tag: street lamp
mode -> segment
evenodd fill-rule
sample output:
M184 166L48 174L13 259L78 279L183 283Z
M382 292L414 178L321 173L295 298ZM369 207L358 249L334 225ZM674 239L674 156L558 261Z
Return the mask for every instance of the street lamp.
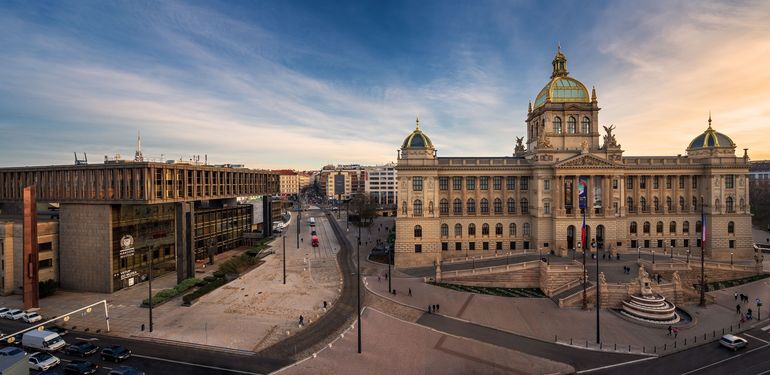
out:
M691 252L689 248L687 251L687 264L689 264L690 252Z
M638 259L641 259L640 251L641 247L640 245L637 246L638 252Z
M282 234L283 248L283 283L285 286L286 282L286 233Z
M149 246L147 251L149 260L148 265L148 285L149 307L149 332L153 332L153 317L152 312L153 308L152 293L152 282L153 276L152 272L154 267L153 262L154 249L158 246L156 245Z
M357 265L357 297L358 331L358 354L362 353L362 339L361 334L362 330L361 325L361 278L360 263L361 259L360 256L361 234L361 226L363 222L359 211L359 229L357 245L357 257L356 261Z
M655 251L653 250L651 250L652 258L652 262L654 265L655 261Z
M730 252L731 259L731 263L729 264L733 265L733 257L734 253L732 252Z

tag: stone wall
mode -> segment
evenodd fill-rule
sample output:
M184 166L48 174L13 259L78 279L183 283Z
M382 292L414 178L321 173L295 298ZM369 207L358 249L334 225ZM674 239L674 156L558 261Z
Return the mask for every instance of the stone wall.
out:
M60 210L60 268L61 272L60 281L62 289L108 293L112 293L112 254L111 250L112 240L111 205L62 204Z
M486 267L473 270L453 271L442 273L440 279L443 282L473 286L517 288L540 288L547 296L552 296L554 291L563 286L580 278L582 271L582 265L577 264L563 265L549 265L545 262L539 261L532 261L505 266Z

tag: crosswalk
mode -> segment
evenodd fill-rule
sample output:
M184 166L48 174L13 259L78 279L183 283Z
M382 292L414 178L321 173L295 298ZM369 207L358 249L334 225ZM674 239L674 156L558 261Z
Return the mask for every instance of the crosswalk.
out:
M766 326L760 329L764 332L768 332L769 329L770 331L770 325Z

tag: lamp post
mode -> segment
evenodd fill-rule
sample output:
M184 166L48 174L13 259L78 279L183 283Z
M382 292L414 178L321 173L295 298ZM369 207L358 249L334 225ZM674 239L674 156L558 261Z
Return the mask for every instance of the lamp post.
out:
M283 249L283 283L285 286L286 282L286 235L284 234L282 235Z
M153 266L154 266L153 262L154 248L158 245L153 245L148 248L148 256L149 260L148 265L148 285L149 307L149 332L153 332L153 317L152 313L153 307L152 294L152 290Z
M654 265L655 261L655 251L653 250L651 250L652 258L652 262Z
M730 264L733 265L733 257L734 253L732 252L730 252L731 260Z
M593 239L592 245L596 250L596 277L597 281L596 288L596 343L600 345L600 296L599 273L599 260L598 255L599 249L597 241Z
M388 292L392 294L391 279L392 281L391 272L391 266L393 253L391 249L388 249Z
M360 262L361 229L362 221L359 212L359 229L357 245L357 257L356 261L357 265L357 299L358 339L358 354L362 353L362 339L361 335L362 331L361 324L361 292L360 287L361 283Z
M691 252L689 248L687 251L687 264L689 264L690 254L690 253Z

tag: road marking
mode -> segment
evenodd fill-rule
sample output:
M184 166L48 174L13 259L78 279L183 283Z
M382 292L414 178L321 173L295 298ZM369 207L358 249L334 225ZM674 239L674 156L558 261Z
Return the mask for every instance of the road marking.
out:
M770 325L767 326L760 329L763 331L766 332L769 330L770 330Z
M766 344L770 344L770 342L760 339L754 336L747 333L744 334L744 335L755 339L763 342Z
M77 340L86 341L98 341L98 338L88 338L76 337Z
M594 368L580 371L576 372L579 374L584 373L588 373L596 371L600 371L606 369L622 366L626 365L645 361L659 358L657 357L646 357L648 358L643 358L625 362Z
M686 372L680 375L686 375L694 373L702 370L719 364L727 361L735 359L755 351L758 350L768 347L768 345L764 345L760 347L758 347L753 349L737 355L718 361L702 367Z
M259 375L259 373L250 372L238 370L224 368L213 366L204 365L174 360L156 357L136 354L132 354L133 357L136 357L161 361L191 366L223 371L227 371L236 373L254 375Z

